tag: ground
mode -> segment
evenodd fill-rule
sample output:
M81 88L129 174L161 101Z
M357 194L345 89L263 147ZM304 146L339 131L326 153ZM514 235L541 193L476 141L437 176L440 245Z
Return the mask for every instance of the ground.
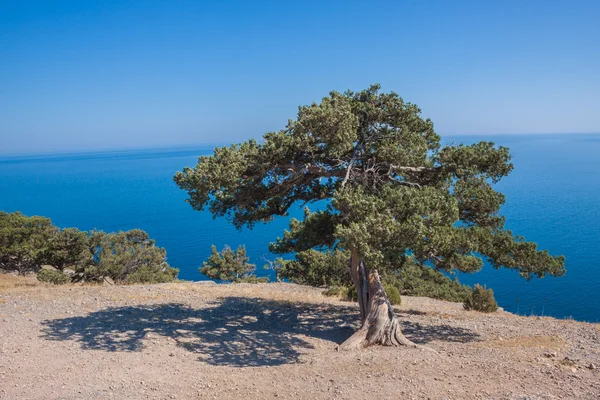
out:
M405 335L413 341L435 350L375 347L357 351L338 352L337 347L357 328L358 305L322 296L320 289L282 283L219 285L204 283L180 283L139 286L46 286L30 280L0 274L0 399L237 399L297 398L305 399L600 399L600 325L566 320L517 316L502 311L490 314L463 311L460 304L423 298L403 297L403 303L397 310Z

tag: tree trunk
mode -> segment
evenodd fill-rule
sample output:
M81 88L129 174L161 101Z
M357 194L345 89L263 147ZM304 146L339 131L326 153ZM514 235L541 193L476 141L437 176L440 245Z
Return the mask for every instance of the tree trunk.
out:
M365 347L376 344L387 346L396 346L405 345L413 347L418 347L402 334L397 318L382 285L377 271L368 271L363 261L358 259L357 253L354 248L350 262L351 274L357 293L361 319L361 328L339 346L339 350L348 350Z

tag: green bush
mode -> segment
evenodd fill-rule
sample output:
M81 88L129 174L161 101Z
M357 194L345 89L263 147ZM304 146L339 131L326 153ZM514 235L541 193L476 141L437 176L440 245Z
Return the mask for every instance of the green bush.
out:
M101 231L92 231L90 238L90 250L92 254L93 263L82 268L80 267L77 272L83 273L83 280L101 282L106 277L110 278L116 283L159 283L170 282L176 279L178 270L169 266L166 260L166 252L164 248L159 248L146 232L138 229L134 229L125 232L109 233Z
M123 282L128 284L147 283L166 283L176 281L179 269L171 268L166 262L158 265L144 265L134 272L128 275Z
M466 310L472 310L489 313L490 312L494 312L498 309L498 305L494 297L493 289L486 289L485 284L483 287L477 284L476 284L473 291L471 295L463 304Z
M68 276L63 273L59 271L42 269L37 275L37 279L42 282L47 283L58 285L69 283L72 280Z
M107 277L118 283L149 283L168 282L176 279L178 270L170 267L166 261L166 251L158 247L146 232L136 229L125 232L107 233L100 231L87 232L72 228L60 229L52 224L50 219L38 216L28 217L18 212L10 213L0 211L0 271L15 271L22 274L40 271L42 265L51 265L59 271L69 269L75 272L73 281L92 281L101 282ZM63 283L70 278L51 272L40 272L39 279L45 282Z
M294 283L319 287L320 286L338 287L345 286L347 287L352 285L351 279L348 269L348 254L339 250L323 252L312 249L298 252L294 260L285 260L281 262L280 261L278 275L282 278Z
M415 264L412 259L408 259L398 272L387 273L382 278L384 282L394 285L399 290L401 295L429 297L454 302L463 302L470 297L472 290L469 286L460 284L457 278L452 279L442 273L430 267Z
M252 283L252 279L257 279L255 273L256 269L256 265L250 263L246 251L245 246L241 245L234 251L226 244L221 252L218 251L215 245L211 245L211 254L199 269L200 273L205 275L209 278L223 281L238 282L245 282ZM258 281L254 281L256 284Z
M58 231L57 227L53 226L50 219L38 216L30 217L24 215L19 212L11 213L0 211L0 269L7 271L13 271L23 274L39 271L41 265L49 264L47 255L51 251L50 240Z
M397 287L391 284L384 284L384 289L387 296L391 304L400 306L402 301L401 297L400 292Z

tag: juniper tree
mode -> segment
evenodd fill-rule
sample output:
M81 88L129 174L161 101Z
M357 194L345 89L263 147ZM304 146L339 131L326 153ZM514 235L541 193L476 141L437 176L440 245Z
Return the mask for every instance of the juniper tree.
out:
M244 246L239 246L235 252L228 246L225 246L221 252L218 252L216 246L211 245L211 255L203 264L199 271L201 273L212 279L235 282L242 282L251 278L255 277L256 265L250 263Z
M66 268L70 268L74 270L83 267L92 262L92 255L89 248L89 237L88 232L80 230L76 228L65 228L58 231L48 239L48 243L49 249L46 262L51 265L62 271Z
M154 240L144 231L137 229L124 232L108 233L101 231L81 231L76 228L59 228L48 218L38 216L28 217L19 212L11 213L0 211L0 270L15 271L22 273L37 272L46 263L60 270L52 276L58 277L66 267L77 272L73 276L74 280L102 281L107 276L119 283L168 282L177 278L178 270L170 267L166 259L166 251L156 246ZM49 273L44 273L46 278L50 277Z
M93 262L82 270L86 280L94 280L101 281L104 277L108 277L118 283L141 283L146 282L159 283L170 282L176 279L179 270L169 266L166 259L166 250L155 245L155 240L151 239L145 231L138 229L134 229L127 231L120 231L116 233L108 233L101 231L92 231L89 244Z
M317 212L306 211L303 220L292 220L289 229L270 246L275 253L295 253L296 261L286 266L288 274L306 276L308 282L317 283L320 274L349 279L354 283L358 296L362 326L341 348L350 348L376 344L392 345L413 344L401 334L396 317L381 285L379 273L392 273L401 269L406 262L445 271L477 272L486 260L495 268L509 268L517 271L525 278L564 275L564 256L554 257L505 228L505 218L498 213L506 198L492 187L513 170L508 148L484 141L471 145L442 145L431 120L422 118L421 111L416 105L406 102L395 93L381 93L378 84L359 92L332 92L319 103L299 107L297 118L289 121L285 129L265 134L261 142L254 140L215 149L212 155L199 157L197 165L176 173L175 182L188 193L188 202L196 210L208 209L215 217L227 217L239 229L270 221L277 216L287 216L291 208L326 200L325 209ZM319 273L310 264L316 260L323 271Z
M30 272L37 272L42 264L46 264L50 248L49 239L58 233L58 228L52 225L51 220L47 218L38 216L28 217L19 212L11 213L0 211L0 269L10 271L16 271L22 274Z

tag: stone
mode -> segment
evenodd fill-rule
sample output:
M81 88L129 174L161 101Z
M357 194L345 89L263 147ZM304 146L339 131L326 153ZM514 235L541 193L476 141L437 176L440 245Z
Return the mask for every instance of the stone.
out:
M112 286L115 285L114 281L109 277L105 276L104 279L104 283Z

